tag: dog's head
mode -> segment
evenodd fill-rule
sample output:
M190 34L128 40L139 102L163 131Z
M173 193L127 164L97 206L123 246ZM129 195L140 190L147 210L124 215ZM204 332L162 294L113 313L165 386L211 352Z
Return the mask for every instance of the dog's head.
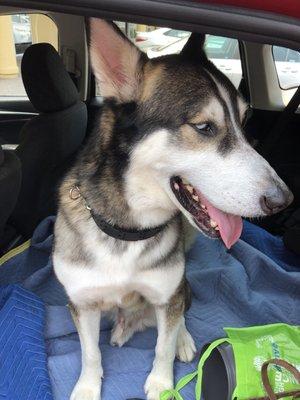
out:
M246 117L248 106L229 80L208 60L203 50L204 36L199 34L193 34L179 55L173 55L150 60L142 53L111 24L97 19L91 19L91 58L94 72L104 97L113 98L120 104L125 103L134 103L134 121L138 133L130 152L131 161L127 169L127 191L131 205L140 203L140 209L147 215L147 206L156 201L156 208L166 209L179 208L192 224L209 237L221 237L228 248L239 238L242 227L241 216L250 217L269 215L281 210L291 203L293 195L271 167L247 142L243 133L243 123ZM143 188L144 195L134 195L134 189L139 193L138 189Z

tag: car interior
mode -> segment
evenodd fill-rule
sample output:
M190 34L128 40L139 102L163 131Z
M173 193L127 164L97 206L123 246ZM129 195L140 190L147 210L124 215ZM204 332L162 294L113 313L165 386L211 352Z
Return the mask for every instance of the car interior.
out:
M56 213L56 189L64 172L68 167L95 124L101 105L101 92L96 88L89 64L87 32L84 17L60 13L30 10L8 9L2 6L1 15L17 18L23 17L23 29L30 29L29 17L42 15L55 25L57 37L57 50L51 44L39 43L31 37L16 39L15 50L19 68L15 79L0 79L0 137L4 161L3 166L14 178L8 179L5 171L1 190L11 195L2 200L8 204L1 207L1 255L30 238L35 228L42 219ZM250 105L249 114L245 127L248 139L271 164L290 187L296 198L289 208L278 215L255 222L273 233L284 235L287 246L292 250L299 251L299 223L300 180L299 147L299 94L296 90L300 80L300 56L298 51L268 44L249 42L219 35L207 34L205 49L210 59L233 81ZM122 30L144 51L153 56L180 51L190 32L172 29L162 31L174 41L166 43L157 35L155 44L151 46L151 31L156 32L158 27L118 22ZM139 34L139 29L147 30L150 44ZM6 91L7 81L12 85L13 81L17 82L10 94Z
M210 60L229 77L250 106L244 126L246 138L256 150L265 157L294 194L294 201L288 208L275 215L261 219L252 219L251 223L259 226L276 236L281 236L287 250L294 255L300 255L300 88L300 53L295 40L282 39L277 35L254 32L252 36L244 33L241 24L234 30L211 24L188 20L184 13L175 19L164 17L166 12L161 8L162 18L148 10L144 16L138 8L135 13L120 6L120 12L107 9L84 11L76 5L50 7L45 4L39 8L37 2L15 2L0 6L0 33L5 32L10 38L12 45L0 42L0 256L5 257L31 238L36 228L46 217L55 215L57 208L57 189L65 173L70 167L97 123L102 106L101 89L97 87L91 69L88 51L89 39L87 17L93 15L115 21L124 34L151 57L180 52L192 30L204 32L206 36L205 50ZM13 73L7 73L1 59L9 51L11 56L4 59L13 66ZM234 20L237 14L232 13L228 18ZM261 18L268 20L262 11Z

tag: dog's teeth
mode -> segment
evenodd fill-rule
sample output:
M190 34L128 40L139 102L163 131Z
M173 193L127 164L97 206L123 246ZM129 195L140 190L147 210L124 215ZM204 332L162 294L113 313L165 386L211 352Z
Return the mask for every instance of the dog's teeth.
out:
M218 226L217 225L214 229L217 231L219 231L220 230Z
M174 183L174 186L175 190L179 190L179 185L176 183Z
M190 185L185 185L186 189L192 194L193 194L193 187Z
M206 208L206 206L202 204L201 203L201 208L205 210Z
M199 201L199 197L197 195L193 195L192 197L197 203Z
M218 224L217 223L217 222L211 219L210 222L211 227L215 228L215 226L216 228Z

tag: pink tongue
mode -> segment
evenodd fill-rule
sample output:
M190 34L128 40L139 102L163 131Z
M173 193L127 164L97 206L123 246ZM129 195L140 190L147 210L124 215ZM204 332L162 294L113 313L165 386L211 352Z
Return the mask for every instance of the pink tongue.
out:
M198 193L202 203L206 206L210 217L212 219L218 224L220 230L220 234L223 241L225 245L228 249L235 243L236 243L240 236L242 231L242 220L240 216L236 216L222 211L213 206L202 194L203 193Z

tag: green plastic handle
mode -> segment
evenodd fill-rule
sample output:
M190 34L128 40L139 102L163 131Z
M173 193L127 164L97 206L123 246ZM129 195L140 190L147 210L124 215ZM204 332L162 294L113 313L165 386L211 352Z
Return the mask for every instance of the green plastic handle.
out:
M198 364L197 370L181 378L176 385L174 389L167 390L163 391L160 395L160 400L168 400L172 399L179 400L183 400L183 398L179 392L179 391L191 381L198 375L196 384L195 389L195 400L201 400L202 383L203 369L204 364L214 349L221 344L226 342L230 344L230 339L226 338L222 338L216 340L210 344L201 357Z

